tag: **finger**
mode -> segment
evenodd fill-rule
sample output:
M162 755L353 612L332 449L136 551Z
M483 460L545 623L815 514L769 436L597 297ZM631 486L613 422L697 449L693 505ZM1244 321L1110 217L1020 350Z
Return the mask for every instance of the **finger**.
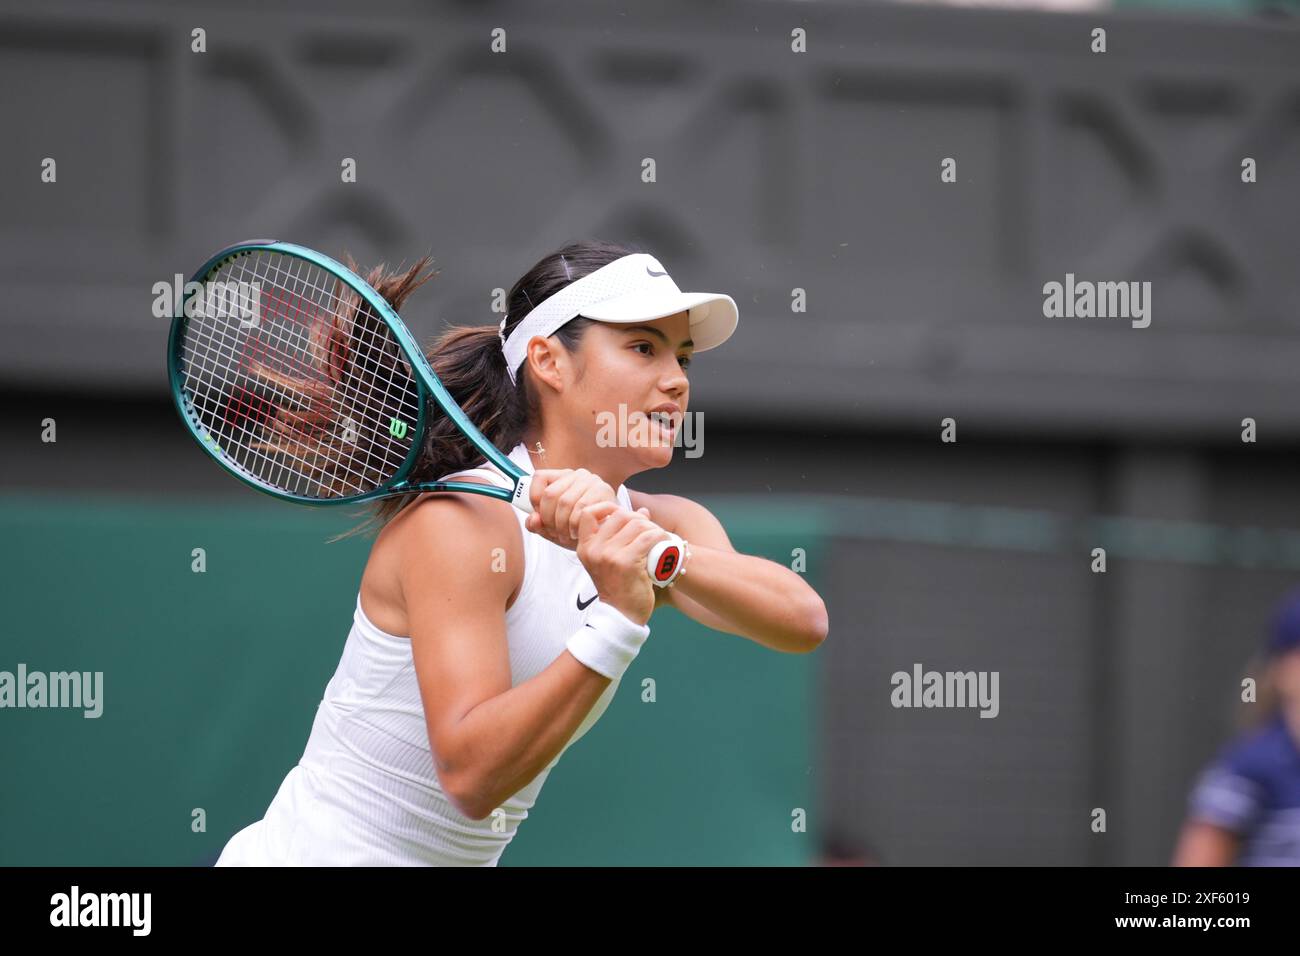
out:
M628 549L634 553L638 559L643 561L655 544L667 534L660 528L655 528L643 532L639 535L629 544Z
M617 533L636 517L633 513L613 503L602 503L587 509L585 513L590 513L599 509L602 516L590 540L599 546L604 546L610 542Z
M555 513L560 497L568 486L572 484L575 474L570 469L562 472L549 483L543 495L540 506L537 510L547 526L555 527Z
M554 526L558 534L563 535L566 531L572 536L576 536L577 514L583 506L583 500L591 500L592 494L591 482L600 482L600 479L588 474L578 474L561 496L557 504L554 517Z
M605 524L608 517L621 510L616 503L606 501L600 502L583 509L580 514L579 523L579 540L585 541L596 535Z
M575 505L569 517L570 535L575 539L579 536L580 512L584 509L601 502L619 503L616 496L611 499L612 489L605 483L597 478L597 484L588 487Z
M559 470L553 469L543 469L534 471L530 485L529 493L535 514L541 502L546 488L556 477L563 473Z
M628 521L620 527L611 539L610 544L615 547L622 548L636 539L638 535L651 531L666 535L664 531L644 517L629 513Z
M560 526L566 530L570 537L576 538L582 513L590 504L594 503L588 488L574 501L569 511L564 517L564 523Z
M647 529L616 548L617 559L620 564L626 564L644 571L648 573L647 558L652 548L661 537L661 529Z
M534 512L526 517L525 524L527 530L549 540L553 540L551 531L545 524L542 517L539 513Z
M637 520L634 514L616 503L609 503L610 507L602 512L599 531L603 534L606 539L610 539L622 529L631 521Z

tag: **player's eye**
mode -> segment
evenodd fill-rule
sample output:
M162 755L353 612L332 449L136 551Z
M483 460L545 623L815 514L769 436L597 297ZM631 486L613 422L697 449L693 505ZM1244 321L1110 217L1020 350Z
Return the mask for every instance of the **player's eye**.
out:
M653 354L654 348L653 343L647 342L638 342L631 346L635 349L639 349L643 347L651 351L644 353L648 355ZM678 360L683 369L689 368L692 361L691 356L680 356Z

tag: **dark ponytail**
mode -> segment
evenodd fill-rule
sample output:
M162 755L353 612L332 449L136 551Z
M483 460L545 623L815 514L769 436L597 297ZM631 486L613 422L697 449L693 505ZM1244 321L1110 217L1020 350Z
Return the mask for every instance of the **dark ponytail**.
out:
M496 321L488 325L451 326L424 349L436 376L469 418L495 447L507 454L518 444L529 425L540 419L540 406L523 363L517 371L517 385L510 380ZM613 242L590 240L573 242L542 258L512 286L506 301L508 319L503 332L507 337L535 306L573 282L636 250ZM409 480L415 483L437 480L449 474L481 465L484 456L461 434L446 415L434 414ZM401 301L428 278L416 279L416 275L428 261L423 260L405 274L387 274L380 266L366 280L397 309ZM335 541L370 528L377 532L418 496L411 494L380 499L372 505L372 515L362 524L329 540ZM592 320L576 317L554 333L566 350L575 352ZM390 293L401 296L398 302L390 298Z

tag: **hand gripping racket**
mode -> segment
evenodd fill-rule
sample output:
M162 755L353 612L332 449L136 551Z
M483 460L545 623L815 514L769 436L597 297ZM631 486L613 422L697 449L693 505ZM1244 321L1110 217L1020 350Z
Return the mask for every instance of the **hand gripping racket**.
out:
M288 501L313 505L353 504L385 497L428 492L465 492L506 500L527 514L533 511L529 490L532 476L487 440L456 403L393 308L367 282L339 262L306 247L270 240L250 240L230 246L213 255L185 286L177 302L169 339L169 373L173 396L183 421L204 450L229 472L260 491ZM514 489L457 481L411 482L410 477L429 427L444 415L484 456L514 482ZM662 588L673 582L681 565L683 541L675 535L651 548L646 567L653 582Z

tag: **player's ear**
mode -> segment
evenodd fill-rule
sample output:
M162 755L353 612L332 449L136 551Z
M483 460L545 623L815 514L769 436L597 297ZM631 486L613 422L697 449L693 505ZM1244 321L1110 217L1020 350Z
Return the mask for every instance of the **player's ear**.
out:
M541 382L559 391L563 389L563 373L562 364L568 360L567 354L555 343L541 336L534 336L527 345L525 364L531 366L535 377Z

